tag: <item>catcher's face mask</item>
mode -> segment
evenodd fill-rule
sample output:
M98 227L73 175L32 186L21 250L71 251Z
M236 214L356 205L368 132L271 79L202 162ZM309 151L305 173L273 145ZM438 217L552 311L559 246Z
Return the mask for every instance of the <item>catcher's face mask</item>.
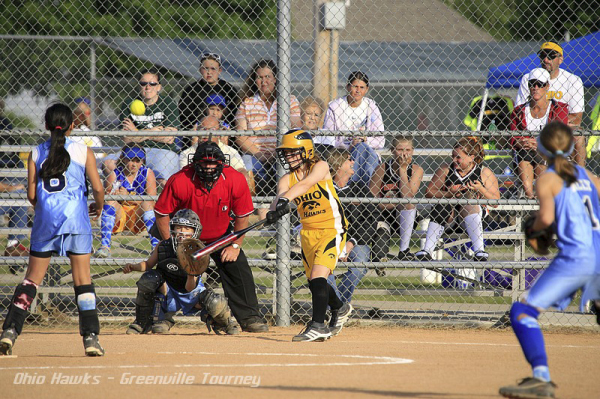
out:
M173 249L177 251L177 246L184 240L188 238L197 238L195 232L195 228L183 225L174 225L171 231Z

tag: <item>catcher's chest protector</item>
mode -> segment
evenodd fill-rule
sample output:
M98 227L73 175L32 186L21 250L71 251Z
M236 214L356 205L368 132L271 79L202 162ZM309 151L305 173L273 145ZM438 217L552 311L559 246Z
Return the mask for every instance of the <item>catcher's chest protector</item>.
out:
M170 287L180 292L186 292L185 287L187 276L185 272L180 266L176 255L171 243L171 239L160 242L158 245L158 262L155 269L161 274Z

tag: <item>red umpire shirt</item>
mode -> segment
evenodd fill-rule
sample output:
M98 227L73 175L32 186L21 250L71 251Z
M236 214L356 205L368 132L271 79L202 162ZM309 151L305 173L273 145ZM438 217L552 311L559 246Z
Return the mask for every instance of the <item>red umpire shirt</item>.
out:
M162 215L171 215L178 210L187 208L192 210L198 214L202 227L200 239L207 244L223 236L228 230L231 221L235 217L245 217L253 212L254 208L249 188L246 179L242 174L231 167L225 166L221 174L210 191L205 188L201 180L196 175L193 165L189 165L169 178L155 205L155 212Z

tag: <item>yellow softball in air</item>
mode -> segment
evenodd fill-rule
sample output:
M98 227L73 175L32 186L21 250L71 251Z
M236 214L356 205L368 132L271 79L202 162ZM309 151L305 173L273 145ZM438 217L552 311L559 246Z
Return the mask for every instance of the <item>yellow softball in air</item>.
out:
M144 102L140 100L137 99L132 102L130 106L130 110L133 115L140 116L145 114L146 110L146 108Z

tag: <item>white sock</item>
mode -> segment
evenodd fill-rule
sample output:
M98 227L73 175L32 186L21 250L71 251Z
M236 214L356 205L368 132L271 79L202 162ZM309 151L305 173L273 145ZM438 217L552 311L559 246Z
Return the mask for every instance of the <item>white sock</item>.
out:
M431 221L428 226L425 243L423 250L427 251L431 255L435 249L436 245L439 240L445 229L444 226Z
M484 250L483 230L481 213L477 213L468 215L464 219L464 225L467 233L472 243L472 250L476 253Z
M400 251L406 251L409 247L415 219L416 215L416 209L411 209L409 210L403 210L399 212L400 232Z

